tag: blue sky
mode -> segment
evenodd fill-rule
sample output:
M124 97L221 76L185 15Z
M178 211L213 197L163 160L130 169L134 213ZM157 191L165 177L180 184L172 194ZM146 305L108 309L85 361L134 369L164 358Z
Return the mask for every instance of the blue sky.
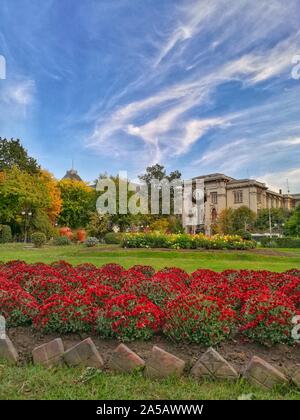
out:
M300 80L292 79L293 57L300 54L300 4L298 0L231 0L81 0L0 0L0 54L5 57L7 65L7 79L0 81L0 137L19 137L41 164L60 178L71 165L72 157L81 176L90 181L105 171L112 174L125 169L134 179L147 165L160 162L170 170L178 169L187 177L213 172L222 172L235 177L253 177L266 181L269 185L286 190L287 178L292 192L300 192Z

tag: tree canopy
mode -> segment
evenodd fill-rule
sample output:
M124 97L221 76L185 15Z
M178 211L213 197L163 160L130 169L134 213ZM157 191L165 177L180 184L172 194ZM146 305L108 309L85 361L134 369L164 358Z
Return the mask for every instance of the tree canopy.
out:
M22 145L19 139L13 140L15 139L8 140L0 137L0 171L2 171L16 167L23 171L31 173L37 173L40 171L40 167L37 162L34 158L29 156L27 151Z

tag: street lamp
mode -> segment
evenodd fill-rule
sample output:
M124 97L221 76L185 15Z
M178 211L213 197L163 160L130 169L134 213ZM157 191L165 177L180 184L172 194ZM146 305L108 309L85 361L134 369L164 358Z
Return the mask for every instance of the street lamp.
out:
M269 227L270 239L272 236L272 220L271 211L271 207L269 207Z
M24 218L24 243L27 243L28 231L30 217L32 216L32 212L30 211L22 211L21 213Z

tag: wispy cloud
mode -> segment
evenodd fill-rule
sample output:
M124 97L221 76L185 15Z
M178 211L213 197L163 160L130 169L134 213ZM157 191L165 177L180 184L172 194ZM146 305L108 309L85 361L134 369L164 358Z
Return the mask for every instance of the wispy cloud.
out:
M4 84L3 88L0 92L0 100L5 103L11 105L19 107L25 108L33 102L34 95L35 89L35 82L32 80L23 80L25 81L8 82Z
M278 189L282 189L284 193L288 193L288 188L292 192L300 192L300 168L296 167L287 170L281 171L276 171L262 174L258 179L267 183L269 187L278 192Z
M141 143L133 142L138 149L146 148L149 161L159 157L161 161L188 153L193 145L211 130L225 128L229 123L227 116L216 111L212 117L200 116L202 111L213 105L218 88L226 83L237 81L243 86L253 86L271 81L285 73L285 80L289 79L291 58L300 46L299 32L295 31L295 20L283 11L279 1L255 3L243 0L225 8L226 2L220 1L203 2L199 1L188 1L183 6L174 8L174 26L165 37L160 36L157 42L157 53L152 62L152 70L139 78L137 83L132 85L131 94L143 95L142 99L130 101L118 107L106 110L105 115L98 118L92 134L87 140L87 146L94 148L109 149L112 142L132 142L134 137L140 139ZM189 67L189 72L180 72L180 81L174 84L172 75L183 62L189 62L197 40L202 49L195 64ZM279 39L272 37L275 29L282 30L289 20L291 31ZM156 93L149 94L149 84L153 82ZM290 10L296 7L296 2L292 1ZM207 35L207 42L202 41ZM124 98L131 93L127 91Z
M57 165L57 147L68 151L60 155L78 153L90 163L82 170L89 173L99 165L111 173L123 164L134 176L147 165L158 161L174 169L180 169L187 176L194 176L206 172L222 171L234 176L260 176L274 172L285 172L297 167L300 157L300 135L299 112L300 82L291 79L292 57L300 52L300 8L298 0L289 0L286 5L280 0L242 0L229 2L225 0L166 0L162 2L139 2L138 9L135 1L86 0L87 5L63 3L58 0L32 1L25 7L16 8L11 0L2 0L0 8L0 51L7 59L10 74L4 85L0 83L1 124L9 131L20 132L20 122L36 133L36 124L43 133L44 149L53 148L53 165ZM30 125L30 110L37 111L35 125ZM66 12L71 17L65 22ZM54 137L58 143L52 145Z

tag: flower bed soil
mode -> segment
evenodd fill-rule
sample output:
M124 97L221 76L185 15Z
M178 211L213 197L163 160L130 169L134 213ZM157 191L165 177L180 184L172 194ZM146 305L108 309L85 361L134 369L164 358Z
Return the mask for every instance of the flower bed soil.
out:
M293 346L277 345L270 348L247 342L241 340L222 343L216 348L228 362L232 364L238 372L242 371L251 357L255 355L262 358L271 364L277 367L287 375L291 377L293 373L300 364L300 345ZM191 367L205 351L207 347L194 344L174 344L160 336L156 336L150 341L145 342L141 341L136 341L126 344L141 357L146 360L150 357L152 346L156 345L181 358L187 363L187 367ZM42 334L29 327L17 327L8 329L8 335L11 339L20 355L20 363L24 364L32 361L32 351L35 347L48 342L58 337L58 334ZM107 369L107 362L112 352L119 344L119 340L108 340L100 339L98 336L86 334L69 334L61 336L66 350L85 338L90 336L101 354L105 362L105 366Z

